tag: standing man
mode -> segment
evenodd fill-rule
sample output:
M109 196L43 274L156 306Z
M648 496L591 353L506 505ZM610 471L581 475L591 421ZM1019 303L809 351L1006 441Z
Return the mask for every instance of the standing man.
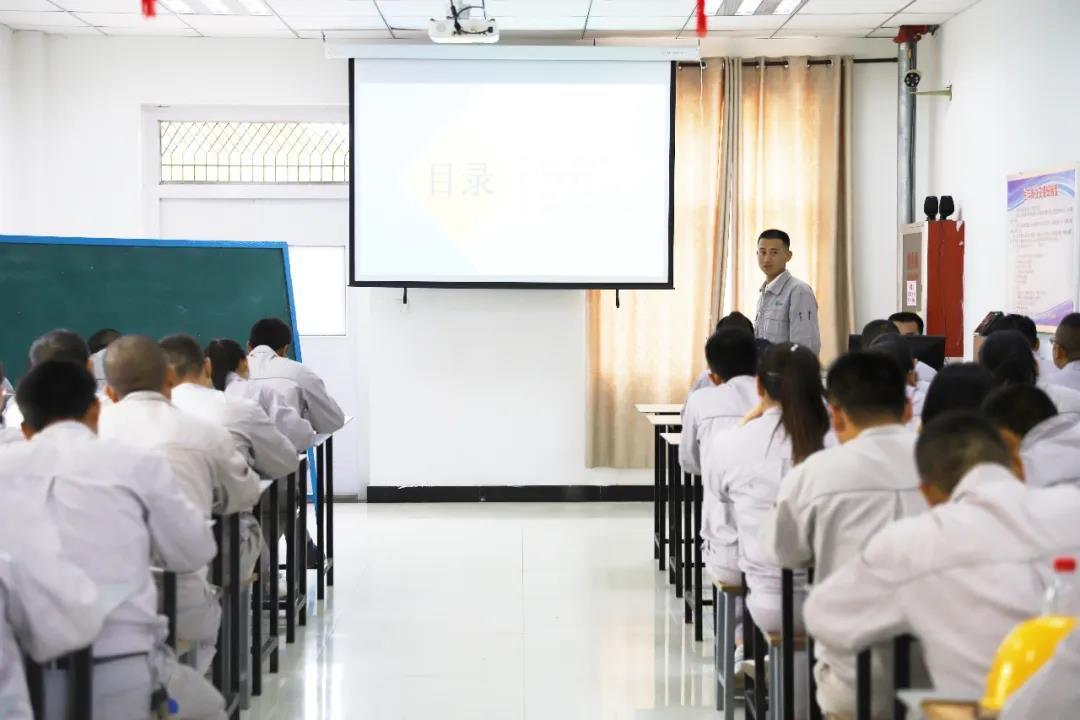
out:
M756 314L755 326L757 336L775 344L788 342L804 346L816 354L820 353L821 345L818 321L818 308L815 296L809 285L791 275L785 267L792 258L788 233L778 229L768 229L761 233L758 239L757 256L759 267L765 274L765 281L760 291Z

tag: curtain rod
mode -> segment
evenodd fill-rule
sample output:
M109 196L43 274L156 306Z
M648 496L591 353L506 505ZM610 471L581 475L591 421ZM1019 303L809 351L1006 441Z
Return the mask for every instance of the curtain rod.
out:
M854 58L853 64L868 64L897 63L897 58L893 57L886 58ZM811 59L806 63L811 66L828 65L832 64L832 59ZM768 60L763 64L767 67L771 67L786 66L789 62L785 60ZM762 63L752 60L743 60L742 67L757 67ZM680 62L679 65L689 67L699 67L699 62Z

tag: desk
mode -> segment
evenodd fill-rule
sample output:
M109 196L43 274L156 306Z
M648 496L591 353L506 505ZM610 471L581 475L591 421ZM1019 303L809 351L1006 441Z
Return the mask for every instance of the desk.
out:
M317 587L317 600L323 600L325 596L325 587L334 585L334 534L333 530L334 518L334 499L333 434L318 434L314 446L316 480L314 496L316 516L316 534L315 543L320 552L316 559ZM346 416L343 426L338 432L353 420L353 416Z
M661 434L681 427L681 415L644 415L646 419L653 428L654 434L654 557L658 562L658 568L662 573L666 568L668 530L666 526L667 484L667 477L665 469L667 455L664 449Z
M211 674L213 683L225 699L225 714L233 720L239 720L241 696L241 623L246 623L240 600L241 591L240 564L240 521L238 512L223 516L215 516L214 533L219 551L211 563L211 582L221 588L221 601L222 609L216 653L214 657Z
M676 597L683 598L685 589L684 564L685 537L683 518L683 511L682 473L678 455L681 442L681 432L662 432L659 437L666 446L667 492L668 551L668 563L669 581L674 584Z
M262 692L263 661L269 660L271 673L278 671L279 616L278 593L278 528L278 497L277 480L260 481L260 497L255 512L263 529L263 534L266 541L269 559L264 565L261 556L256 568L256 573L252 588L250 625L252 629L250 673L252 695L259 696ZM269 623L264 634L264 610ZM267 598L265 590L270 590Z
M306 453L301 459L298 471L286 477L286 513L284 533L286 538L287 552L284 565L286 573L286 643L295 643L297 625L306 626L307 581L306 576L307 560L306 556L307 540L306 488L308 468Z
M66 711L64 715L68 720L93 720L93 662L92 647L87 647L56 659L51 663L67 672L67 684ZM29 697L35 719L47 717L43 666L24 655L24 672Z
M660 414L681 414L684 405L680 403L637 403L634 407L637 412L647 415Z

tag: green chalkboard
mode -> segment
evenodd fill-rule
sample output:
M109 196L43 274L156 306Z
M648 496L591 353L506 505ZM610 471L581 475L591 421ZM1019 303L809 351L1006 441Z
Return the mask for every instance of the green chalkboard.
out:
M171 241L0 236L0 358L13 382L26 371L28 346L40 334L56 327L67 328L87 336L104 327L158 338L177 331L192 334L204 343L216 337L230 337L244 344L253 321L270 315L286 320L294 329L294 345L297 349L287 246L283 243Z

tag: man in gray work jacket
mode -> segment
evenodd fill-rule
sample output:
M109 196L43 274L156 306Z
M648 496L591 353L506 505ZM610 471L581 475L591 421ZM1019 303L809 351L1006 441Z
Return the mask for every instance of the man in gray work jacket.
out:
M813 291L808 284L792 276L785 268L792 258L789 235L785 232L777 229L768 229L761 233L758 239L757 257L759 266L766 278L759 295L755 323L756 335L773 343L794 343L806 347L816 354L820 353L821 345L818 317L818 306Z

